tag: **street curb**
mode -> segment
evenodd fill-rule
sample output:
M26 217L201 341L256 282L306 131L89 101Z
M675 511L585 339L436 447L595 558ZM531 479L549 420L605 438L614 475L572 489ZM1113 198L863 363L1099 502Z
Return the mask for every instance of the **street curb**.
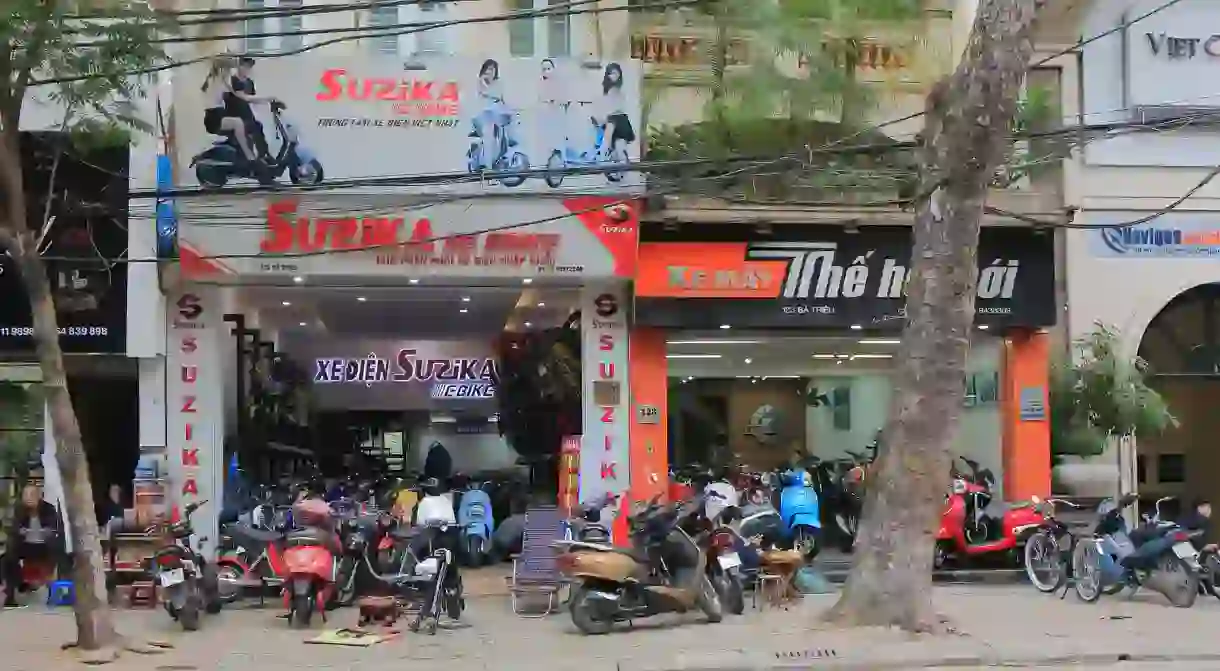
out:
M937 584L999 584L1006 585L1027 583L1028 579L1026 574L1023 570L1011 569L993 569L983 570L938 571L933 573L933 581ZM841 584L845 583L849 574L849 570L831 570L821 569L823 575L830 583Z
M913 669L999 667L1035 667L1068 665L1085 666L1100 666L1131 662L1159 663L1208 662L1220 661L1220 653L1154 654L1112 652L1037 656L972 654L947 655L922 659L893 659L877 660L825 657L815 658L788 663L752 664L748 662L720 665L684 665L629 667L619 664L618 671L796 671L802 669L816 669L820 671L899 671Z

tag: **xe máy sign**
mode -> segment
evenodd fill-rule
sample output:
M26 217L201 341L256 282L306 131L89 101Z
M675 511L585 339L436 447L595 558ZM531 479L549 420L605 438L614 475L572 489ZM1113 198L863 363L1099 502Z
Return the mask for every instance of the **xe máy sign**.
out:
M495 231L468 235L446 236L434 234L432 222L425 217L411 223L409 236L402 237L408 226L404 217L321 217L297 216L298 205L290 200L272 203L267 209L267 232L259 247L264 254L290 254L365 249L375 252L375 262L379 265L425 266L430 265L467 266L552 267L562 238L559 234L527 233L515 231Z

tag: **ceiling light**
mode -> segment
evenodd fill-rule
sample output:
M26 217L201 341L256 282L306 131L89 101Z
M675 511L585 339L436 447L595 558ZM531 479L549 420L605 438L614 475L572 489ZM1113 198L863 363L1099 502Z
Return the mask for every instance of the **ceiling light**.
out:
M710 339L708 340L670 340L665 344L672 345L747 345L759 344L762 341L754 340L722 340Z
M668 359L721 359L723 355L717 354L669 354L665 357Z
M852 330L862 330L862 326L858 324L854 324L850 326L851 331Z
M769 376L764 376L763 380L764 379L800 379L801 376L795 375L771 375Z
M291 302L287 301L282 301L282 306L288 307L291 306Z
M419 279L415 279L413 278L408 280L409 284L416 285L419 283Z
M532 323L528 321L523 323L526 328L528 328L532 327Z
M467 303L471 301L471 297L469 296L462 296L461 299L462 302Z
M468 309L464 308L463 308L458 311L462 314L464 314L468 313Z
M978 325L978 329L982 330L986 330L989 329L989 325L981 324L983 325Z
M731 329L731 325L729 324L721 324L719 328L722 330L726 330Z
M836 359L841 360L849 359L852 356L848 354L837 354L836 356L835 354Z
M546 303L544 302L540 302L536 304L538 308L544 308L546 305Z
M308 323L304 322L299 322L299 326L302 327L306 327Z
M305 278L302 276L295 276L292 278L293 282L299 284L304 282Z
M745 364L750 364L752 363L752 359L750 358L745 358L744 361Z
M901 340L897 339L864 339L858 341L859 344L864 345L897 345L901 344Z
M521 282L526 285L532 284L533 280L532 278L524 278Z
M851 357L853 359L888 359L894 356L890 354L856 354Z
M367 300L367 298L363 296L356 297L358 302L366 302Z
M836 355L832 354L814 354L813 357L815 359L834 359Z

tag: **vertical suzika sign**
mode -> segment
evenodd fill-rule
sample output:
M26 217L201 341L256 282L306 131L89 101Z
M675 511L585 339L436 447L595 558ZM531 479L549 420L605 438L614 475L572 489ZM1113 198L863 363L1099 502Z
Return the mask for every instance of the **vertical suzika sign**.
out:
M219 350L219 310L213 297L201 290L188 290L171 298L168 306L169 328L167 343L167 463L170 480L167 490L171 504L181 510L192 503L207 501L191 518L197 535L208 539L203 545L206 553L215 546L222 479L222 444L221 389Z
M629 438L628 333L627 296L623 286L603 284L584 288L582 294L583 435L581 445L579 498L582 503L598 500L608 493L625 493L629 487Z

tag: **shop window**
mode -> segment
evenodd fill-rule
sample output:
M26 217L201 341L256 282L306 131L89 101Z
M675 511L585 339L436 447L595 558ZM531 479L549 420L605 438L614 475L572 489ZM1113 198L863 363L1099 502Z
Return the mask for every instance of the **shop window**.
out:
M1145 455L1137 455L1137 461L1136 465L1137 475L1137 483L1141 485L1147 484L1147 461Z
M447 0L421 0L410 4L374 7L368 11L368 26L373 29L386 28L388 33L374 36L367 39L368 46L375 54L428 56L448 53L449 26L438 26L423 30L414 30L403 24L441 23L452 20L448 10L452 3Z
M851 431L851 387L844 387L834 388L831 395L832 413L832 424L835 430L844 431Z
M999 390L999 376L997 371L978 373L971 373L966 376L964 404L967 408L998 403Z
M1181 454L1159 454L1157 457L1157 479L1160 484L1177 484L1185 482L1185 455Z
M304 29L302 16L295 12L304 6L303 0L244 0L244 9L249 17L244 21L243 34L247 36L244 40L244 52L253 54L289 52L301 49L304 44L303 36L299 33Z
M542 11L552 8L558 8L554 14L541 16L531 16L508 21L510 55L518 57L565 57L571 54L571 15L557 10L570 4L562 0L509 0L507 9L511 12L529 12Z

